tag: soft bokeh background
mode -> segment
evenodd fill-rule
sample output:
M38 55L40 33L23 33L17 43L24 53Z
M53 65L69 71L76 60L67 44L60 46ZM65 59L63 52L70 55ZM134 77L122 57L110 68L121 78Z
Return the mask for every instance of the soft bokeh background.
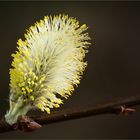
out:
M0 2L0 75L0 116L3 116L8 108L9 80L9 70L12 59L11 54L16 50L16 43L19 38L23 38L23 35L26 29L42 18L46 15L52 15L62 13L68 14L70 16L75 17L79 20L81 24L86 23L89 27L88 31L92 39L92 45L89 49L89 52L86 58L88 62L88 66L78 88L76 88L75 93L69 100L65 101L65 104L60 109L68 108L90 104L97 104L102 102L120 97L124 97L137 94L140 94L140 2ZM42 138L82 138L86 139L91 138L140 138L140 107L137 107L137 112L127 117L115 115L108 115L96 116L63 122L56 123L44 126L44 127L37 131L32 133L12 132L0 134L0 138L19 138L25 139Z

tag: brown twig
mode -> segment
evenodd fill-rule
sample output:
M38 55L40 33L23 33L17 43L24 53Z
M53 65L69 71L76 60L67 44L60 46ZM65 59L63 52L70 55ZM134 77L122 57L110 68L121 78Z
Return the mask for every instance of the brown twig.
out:
M56 122L60 121L64 121L68 120L81 118L91 116L105 114L129 114L134 112L135 110L128 107L134 107L132 106L140 105L140 95L135 95L130 97L124 98L108 103L95 106L85 108L76 108L67 110L52 112L50 115L46 114L42 114L38 116L32 116L31 118L36 122L42 125ZM0 122L0 133L6 132L14 130L13 127L7 124L3 118Z

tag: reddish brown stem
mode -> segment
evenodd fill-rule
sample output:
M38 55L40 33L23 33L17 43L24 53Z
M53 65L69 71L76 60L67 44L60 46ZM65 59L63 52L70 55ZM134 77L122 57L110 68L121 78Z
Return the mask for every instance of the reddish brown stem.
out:
M50 115L46 114L42 114L38 116L32 116L31 118L36 122L42 125L56 122L60 121L64 121L72 119L77 119L90 116L105 114L124 114L124 115L132 113L136 110L128 107L130 107L138 105L140 105L140 95L135 95L137 96L127 97L129 98L124 98L108 103L95 106L88 107L76 108L67 110L52 112ZM12 126L10 126L6 123L4 119L0 121L0 133L4 132L8 132L9 131L14 130Z

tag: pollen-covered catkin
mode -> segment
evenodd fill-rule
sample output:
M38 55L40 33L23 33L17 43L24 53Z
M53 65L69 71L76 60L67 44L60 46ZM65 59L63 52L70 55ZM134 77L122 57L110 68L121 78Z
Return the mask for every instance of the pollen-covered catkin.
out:
M64 15L60 15L52 17L50 16L45 16L43 20L40 20L40 22L36 22L35 25L30 27L25 35L25 40L19 39L17 43L17 50L12 56L13 58L12 67L10 70L10 109L5 116L6 120L10 125L16 122L18 116L26 114L29 110L34 108L38 108L42 111L47 111L45 112L50 113L50 109L56 107L63 103L62 99L70 96L76 84L76 86L80 83L80 79L87 64L84 60L85 54L87 53L87 49L90 43L88 42L89 38L88 33L86 33L87 27L85 24L80 26L78 21L74 18Z

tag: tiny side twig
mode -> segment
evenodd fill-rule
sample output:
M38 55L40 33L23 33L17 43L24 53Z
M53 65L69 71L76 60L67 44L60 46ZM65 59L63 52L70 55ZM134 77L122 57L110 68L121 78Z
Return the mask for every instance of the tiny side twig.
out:
M82 108L76 108L59 111L52 112L50 115L44 113L40 115L36 116L31 116L30 118L32 119L36 122L42 125L47 124L53 123L61 121L64 121L68 120L81 118L91 116L105 114L127 114L132 113L136 110L128 107L134 107L132 106L140 105L140 95L136 95L134 96L128 97L126 98L118 99L114 101L102 104L96 106L86 107L85 106ZM0 122L0 133L6 132L14 130L12 126L8 125L4 119L3 117Z

